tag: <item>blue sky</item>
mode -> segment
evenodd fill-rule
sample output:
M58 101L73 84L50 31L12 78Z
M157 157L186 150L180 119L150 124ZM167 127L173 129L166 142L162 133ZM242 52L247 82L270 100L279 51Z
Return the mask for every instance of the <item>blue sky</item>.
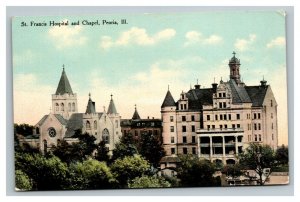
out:
M108 106L111 92L113 94L117 109L123 118L130 118L134 110L134 104L137 104L140 115L144 118L148 116L160 117L160 106L166 93L168 85L175 100L179 97L180 91L188 91L191 85L195 85L197 78L202 87L210 87L214 79L218 82L221 78L226 81L229 77L228 61L232 56L232 51L238 52L236 56L241 60L241 76L246 85L258 85L263 76L271 85L278 103L280 143L287 143L286 87L285 18L282 12L234 12L203 12L172 14L161 13L149 14L82 16L31 17L17 17L13 19L14 110L15 122L35 124L43 115L48 113L51 105L51 95L55 92L61 73L63 64L74 92L78 95L79 112L84 112L90 91L96 104L96 109L101 112L104 106ZM48 23L53 20L57 22L65 21L82 23L83 20L94 21L98 19L100 23L104 20L116 20L120 25L111 25L89 26L85 25L73 26L49 27L20 26L21 22L25 22L29 25L31 21ZM120 24L120 19L126 19L128 24Z

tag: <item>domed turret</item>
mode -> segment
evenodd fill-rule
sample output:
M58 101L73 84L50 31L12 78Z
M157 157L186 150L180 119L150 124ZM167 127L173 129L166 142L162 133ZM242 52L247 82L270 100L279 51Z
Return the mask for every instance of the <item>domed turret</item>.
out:
M233 57L229 60L229 64L228 64L230 68L230 79L236 80L235 81L238 85L241 81L240 80L240 75L239 71L240 65L240 61L237 57L236 59L235 54L237 53L233 52Z

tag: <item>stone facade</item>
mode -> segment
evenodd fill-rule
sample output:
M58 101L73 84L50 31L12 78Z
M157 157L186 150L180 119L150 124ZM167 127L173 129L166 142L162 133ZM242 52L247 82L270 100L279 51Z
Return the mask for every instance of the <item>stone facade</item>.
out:
M122 135L120 123L121 123L121 116L118 114L111 95L111 99L109 104L108 111L96 112L95 107L95 102L92 101L90 93L86 111L85 113L78 113L77 99L77 95L73 92L70 84L64 69L63 70L56 93L52 95L52 110L48 115L44 115L42 119L34 126L34 131L33 135L29 136L24 139L20 140L20 143L27 143L33 147L39 148L42 152L46 152L61 141L64 140L70 143L77 142L78 138L75 135L76 131L80 131L92 135L96 138L96 144L103 140L111 152Z
M197 83L194 88L180 94L179 100L175 102L169 89L161 107L161 112L163 124L163 143L167 155L188 154L194 154L202 158L224 163L235 163L237 155L252 142L270 145L273 149L277 148L278 141L277 118L277 104L271 88L264 79L256 86L248 86L240 80L240 60L236 58L234 52L234 56L229 60L230 80L226 82L221 80L219 84L213 83L211 88L203 88Z
M148 117L147 119L141 119L137 110L135 106L135 111L131 119L122 119L121 122L121 127L122 133L123 135L132 134L136 142L140 142L141 138L142 133L152 134L160 141L162 141L162 121L159 119L155 119L153 116L152 118Z

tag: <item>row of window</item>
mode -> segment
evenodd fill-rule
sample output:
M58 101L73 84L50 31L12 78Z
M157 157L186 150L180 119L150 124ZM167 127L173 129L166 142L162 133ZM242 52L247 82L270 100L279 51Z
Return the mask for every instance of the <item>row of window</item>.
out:
M226 108L226 102L219 102L219 108Z
M175 132L175 127L174 126L170 126L170 132ZM182 132L187 132L187 127L186 126L182 126ZM191 128L191 132L195 132L195 125L192 125Z
M226 97L226 93L224 91L223 93L219 92L218 95L219 98L223 98L221 97L225 98Z
M232 128L241 128L241 125L239 124L232 124ZM222 125L219 125L220 130L221 129L226 128L224 129L228 128L228 125L226 124ZM216 126L214 125L207 125L207 128L208 130L212 128L213 129L215 129Z
M187 138L188 137L184 136L182 138L182 143L187 143ZM194 136L192 136L192 142L190 143L196 143L196 137ZM171 139L171 143L175 143L175 137L172 136Z
M253 115L253 119L261 119L261 113L254 113Z
M215 117L215 121L220 120L231 120L232 118L231 114L221 114L217 115L216 113ZM210 121L212 117L210 116L212 115L207 115L206 117L207 121ZM240 120L240 114L236 114L236 119L239 120Z
M65 108L64 103L61 103L59 106L59 103L55 103L55 111L65 111ZM75 103L68 103L68 108L66 110L70 112L73 111L74 113L75 109Z
M187 110L187 104L180 104L180 110Z
M140 122L142 123L138 122L137 125L138 126L146 126L146 123L144 122ZM150 124L151 127L154 127L155 125L154 121L153 123L152 121Z
M181 119L183 122L187 121L187 116L182 116ZM170 116L170 122L174 122L174 116ZM195 121L195 116L193 115L191 115L191 119L189 120L194 121Z
M159 132L158 131L160 130L152 130L154 131L150 130L123 130L123 134L125 135L131 133L133 133L136 137L140 136L138 135L146 132L149 134L152 134L152 131L154 135L157 136Z
M86 129L89 130L91 129L91 125L90 121L87 120L86 123ZM97 122L95 119L93 126L96 131L97 128ZM118 128L118 124L119 124L118 120L115 120L115 124L116 128Z
M188 154L188 148L186 147L181 148L183 149L183 154ZM176 152L176 148L171 148L171 154L175 154ZM196 154L196 147L192 147L192 154Z

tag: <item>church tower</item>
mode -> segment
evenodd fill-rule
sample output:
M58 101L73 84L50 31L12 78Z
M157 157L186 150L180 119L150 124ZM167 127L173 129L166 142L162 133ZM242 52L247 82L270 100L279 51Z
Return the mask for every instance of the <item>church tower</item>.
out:
M111 121L112 121L113 129L112 143L110 148L113 149L114 149L115 144L117 143L122 135L121 128L121 117L117 111L113 100L113 96L111 93L111 98L107 112L107 114Z
M73 92L70 84L66 74L65 71L64 66L63 64L63 69L59 83L55 94L52 95L52 112L55 114L60 114L64 119L68 120L73 113L77 113L78 110L77 105L77 94Z
M233 57L229 60L229 64L228 64L230 68L230 79L236 80L234 81L238 84L241 83L240 78L240 61L237 57L236 59L235 54L237 53L233 52Z

